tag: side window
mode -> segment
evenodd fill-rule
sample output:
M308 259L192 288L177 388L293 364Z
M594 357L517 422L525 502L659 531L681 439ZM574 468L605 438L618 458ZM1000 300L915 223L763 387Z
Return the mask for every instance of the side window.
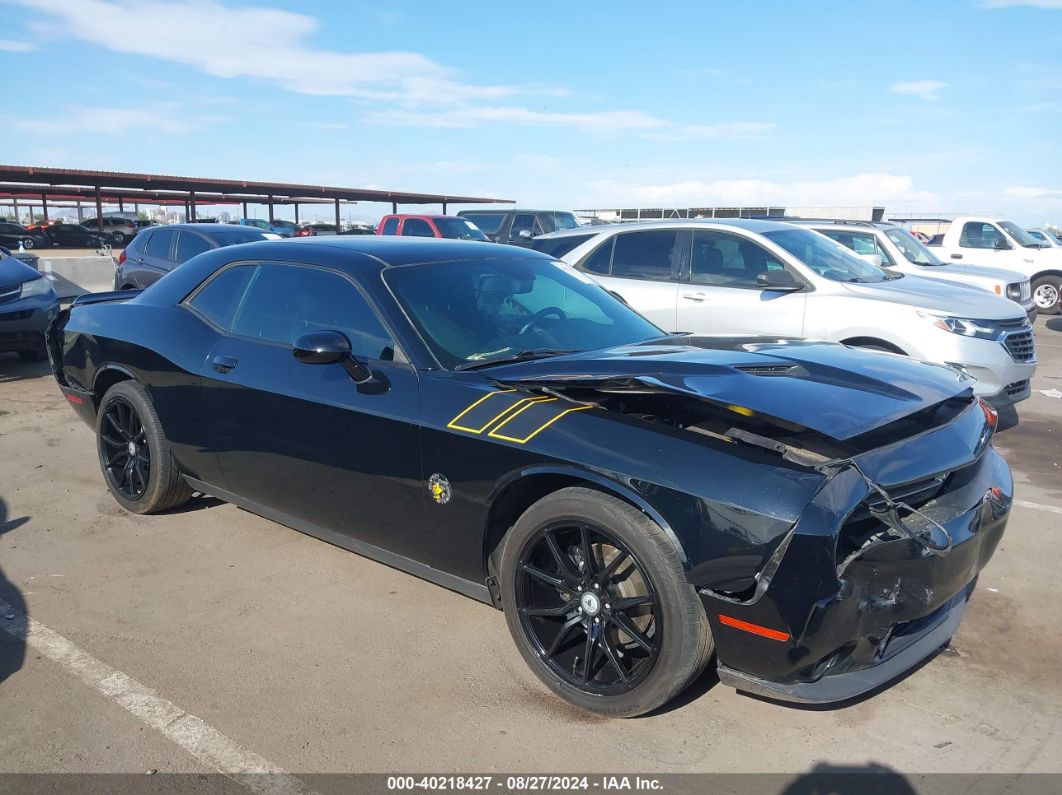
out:
M612 237L599 247L585 260L581 263L581 268L589 272L605 275L609 274L611 270L611 264L613 251L615 243L615 237Z
M211 247L207 240L198 235L185 231L179 232L175 259L177 263L182 263L194 256L209 250Z
M310 331L333 330L342 332L348 337L354 354L362 358L394 360L394 343L361 293L352 283L338 274L315 268L276 264L261 264L231 327L234 334L290 345L298 336Z
M612 277L671 281L675 272L676 242L680 230L656 230L624 233L617 236L615 240L611 272Z
M433 237L435 236L432 228L425 220L414 218L406 218L402 227L402 236L410 236Z
M391 216L385 221L381 230L381 234L386 235L393 235L397 234L399 220L396 216Z
M962 247L986 249L991 249L995 248L997 241L1004 239L994 225L988 223L974 222L966 222L963 227L958 244Z
M162 259L170 259L170 254L175 234L175 230L164 229L155 231L149 239L145 248L145 255Z
M230 330L242 297L251 278L256 269L255 265L241 265L224 269L197 291L187 303L215 324L226 331Z
M694 230L691 264L691 281L695 284L757 289L757 275L767 271L784 269L783 264L772 254L760 246L740 236L713 230Z
M541 231L533 214L519 214L514 217L510 233L510 237L517 238L520 231L526 230L530 232L534 235L540 234Z

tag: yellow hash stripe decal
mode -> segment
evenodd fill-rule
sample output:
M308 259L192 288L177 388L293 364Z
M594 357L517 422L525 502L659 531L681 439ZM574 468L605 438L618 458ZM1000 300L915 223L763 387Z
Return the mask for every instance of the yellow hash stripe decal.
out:
M489 436L500 440L504 440L520 444L524 444L551 425L566 415L575 412L593 408L590 406L577 406L563 411L557 414L526 436L522 438L517 438L504 435L497 432L515 416L515 414L510 416L507 420L492 431Z
M462 426L457 424L460 419L493 396L500 394L515 392L515 389L509 389L489 392L475 401L463 410L448 423L447 427L453 429L479 434L495 420L497 416L479 429L475 429ZM506 411L503 411L499 416L503 415ZM507 411L513 407L511 406L506 409Z

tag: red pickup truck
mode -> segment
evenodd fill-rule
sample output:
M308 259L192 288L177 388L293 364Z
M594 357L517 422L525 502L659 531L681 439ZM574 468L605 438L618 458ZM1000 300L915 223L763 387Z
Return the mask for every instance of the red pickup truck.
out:
M457 216L435 215L392 214L383 217L377 227L377 234L382 235L413 236L473 240L488 241L487 236L471 221Z

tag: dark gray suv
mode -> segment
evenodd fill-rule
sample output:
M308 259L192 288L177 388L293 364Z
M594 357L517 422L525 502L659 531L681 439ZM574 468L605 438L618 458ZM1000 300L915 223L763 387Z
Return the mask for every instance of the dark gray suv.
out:
M134 238L120 255L114 278L114 290L146 288L179 265L196 255L209 250L226 246L272 239L281 239L280 235L255 228L228 224L207 224L197 223L151 227L143 230Z
M472 222L494 242L530 247L532 239L543 234L574 229L580 225L573 213L566 211L538 210L487 209L485 210L462 210L457 215Z

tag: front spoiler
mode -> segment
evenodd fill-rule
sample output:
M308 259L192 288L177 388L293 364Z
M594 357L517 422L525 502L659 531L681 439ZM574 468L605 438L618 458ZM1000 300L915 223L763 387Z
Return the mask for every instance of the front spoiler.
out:
M780 701L810 704L825 704L845 702L878 689L902 676L947 644L958 629L964 614L968 590L964 589L935 611L933 622L918 634L893 641L897 646L887 650L881 661L870 667L825 676L814 682L778 683L759 678L718 663L718 674L720 682L744 692Z

